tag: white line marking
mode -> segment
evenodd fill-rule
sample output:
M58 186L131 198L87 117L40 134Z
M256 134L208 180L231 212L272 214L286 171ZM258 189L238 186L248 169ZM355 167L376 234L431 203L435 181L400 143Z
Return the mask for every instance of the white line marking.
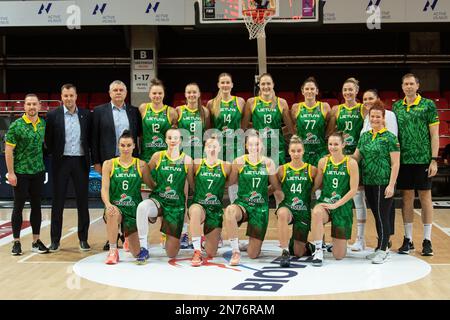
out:
M25 261L20 263L29 264L74 264L77 262L75 261Z
M437 264L428 264L431 266L450 266L450 264L442 263L444 264L435 263Z
M1 239L0 240L0 246L2 246L8 244L12 242L14 238L13 239L13 234L11 234ZM30 226L20 231L20 236L22 237L28 235L32 233L32 231L31 224ZM43 220L41 223L41 229L51 224L50 220Z
M436 227L444 233L449 236L450 236L450 234L449 230L450 228L445 228L442 227L437 224L438 223L433 222L432 225ZM421 216L421 212L420 212L416 209L414 209L414 212L420 216Z
M70 228L68 233L61 238L60 240L62 240L68 237L77 232L77 227L72 227L74 228ZM31 254L25 257L18 261L18 263L22 263L29 259L30 258L40 253L31 253ZM101 216L97 218L90 222L90 226L91 225L100 220L103 219L103 216ZM45 246L49 247L51 245L49 244Z

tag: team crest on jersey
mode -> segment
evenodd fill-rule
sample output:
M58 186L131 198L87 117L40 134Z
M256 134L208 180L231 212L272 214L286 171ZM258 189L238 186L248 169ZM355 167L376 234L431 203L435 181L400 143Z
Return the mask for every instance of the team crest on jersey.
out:
M162 138L157 136L153 136L151 142L146 144L146 147L164 147L166 146Z
M340 200L341 198L341 196L334 191L333 193L332 191L331 198L327 197L324 198L324 200L326 203L333 204Z
M248 200L249 202L261 204L266 202L265 201L260 193L253 191L250 196Z
M318 143L318 137L310 132L308 132L304 141L302 141L306 144L313 144Z
M115 205L124 206L134 206L137 204L131 199L133 198L129 196L124 193L121 195L119 200L115 200L114 203Z
M291 207L292 209L297 210L307 210L307 208L304 204L303 200L299 199L298 197L294 197L292 200Z
M344 134L344 141L346 145L353 145L354 143L354 137L348 134Z
M167 186L165 191L164 193L160 193L160 196L163 198L174 200L178 200L179 198L178 193L177 195L176 190L173 189L169 186Z

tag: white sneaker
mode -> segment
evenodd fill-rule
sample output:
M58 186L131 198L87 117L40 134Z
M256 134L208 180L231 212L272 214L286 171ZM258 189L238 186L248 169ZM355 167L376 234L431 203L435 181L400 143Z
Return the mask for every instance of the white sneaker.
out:
M249 243L247 242L249 241L240 241L239 244L239 250L241 251L245 251L243 252L247 251Z
M323 260L323 251L321 250L316 250L313 255L312 258L312 262L313 266L318 266L318 267L322 266Z
M223 239L221 235L220 236L218 244L218 248L222 248L223 246Z
M365 250L365 240L362 238L357 238L357 239L354 244L350 247L351 249L351 251L355 251L357 252Z
M366 259L371 260L378 254L376 253L380 250L377 250L372 253L366 256Z
M380 250L379 250L375 253L377 253L373 259L372 258L372 263L375 264L383 264L388 259L388 255L386 251Z

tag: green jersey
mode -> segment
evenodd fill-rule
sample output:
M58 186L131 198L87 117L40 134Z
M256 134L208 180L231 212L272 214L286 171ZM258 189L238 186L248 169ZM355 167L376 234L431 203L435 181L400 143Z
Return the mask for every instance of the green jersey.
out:
M235 135L235 131L241 128L242 111L239 107L237 97L233 96L231 100L227 101L221 100L219 108L219 112L217 116L212 115L213 126L222 132L222 159L231 162L237 157L241 156L244 152L243 143L243 138L239 139Z
M203 147L203 136L205 128L202 122L199 109L192 110L186 105L180 106L180 113L178 121L178 128L186 130L189 132L189 137L182 136L183 139L182 144L182 149L185 153L193 158L202 158L203 156L202 145Z
M6 144L14 147L13 155L14 159L14 169L15 173L24 174L35 174L44 171L45 169L43 158L43 145L46 125L44 119L38 118L36 124L32 123L25 114L23 116L12 123L9 128L5 138Z
M110 185L109 192L110 202L119 208L122 214L136 219L136 210L138 205L142 200L141 192L142 176L139 164L139 159L134 158L131 164L127 166L124 166L120 163L119 158L112 158L112 168L110 176Z
M355 106L349 107L344 104L338 105L338 110L336 115L336 119L337 131L340 131L344 133L345 150L345 154L353 154L357 147L361 131L363 127L364 121L364 106L358 102Z
M279 99L277 97L277 102L275 106L272 106L272 101L266 101L259 97L255 97L254 101L254 105L252 109L252 120L253 128L259 131L267 153L267 157L271 158L275 161L278 160L280 165L285 163L285 144L282 129L282 111ZM272 145L276 146L278 141L278 150L276 149L272 151Z
M208 165L205 158L203 159L197 170L195 180L195 190L193 198L193 202L197 203L212 210L223 210L222 200L224 192L226 177L223 161L220 160L212 166Z
M321 195L318 201L328 203L334 203L338 201L346 195L350 189L350 180L349 157L345 156L343 160L338 163L334 163L331 156L327 156L325 165L323 171L323 186L322 190Z
M306 162L317 166L319 160L328 153L327 144L325 139L326 125L326 116L324 112L322 102L318 102L310 108L303 102L298 105L298 110L296 116L297 134L303 141L305 151L303 159Z
M260 206L268 206L268 170L266 164L262 160L255 164L251 163L246 155L244 155L245 165L239 170L238 187L238 199L245 202L251 207Z
M311 164L305 163L301 168L294 168L291 163L283 164L283 176L281 180L282 188L285 197L279 206L286 206L292 210L310 212L311 198L311 192L313 185L313 180L311 176Z
M388 185L390 180L391 168L391 163L390 152L400 152L400 146L397 137L385 128L374 134L372 130L366 132L361 135L358 146L361 156L361 161L363 184L366 185Z
M397 118L399 133L398 131L401 152L399 161L403 164L429 164L431 161L431 141L429 127L439 125L439 117L436 108L435 103L431 100L423 98L418 94L416 99L412 105L407 105L406 99L400 100L394 103L393 110Z
M181 153L177 159L171 159L167 153L167 151L161 151L158 163L151 173L152 177L156 184L156 186L151 195L152 198L155 198L164 205L182 207L184 208L185 204L185 196L184 189L187 173L187 167L185 164L185 154Z
M171 128L170 113L171 108L166 105L164 105L162 109L157 111L153 108L153 104L149 102L146 106L146 110L145 115L142 120L143 136L141 157L144 161L148 162L152 156L155 152L167 149L167 145L165 141L165 137L166 131Z

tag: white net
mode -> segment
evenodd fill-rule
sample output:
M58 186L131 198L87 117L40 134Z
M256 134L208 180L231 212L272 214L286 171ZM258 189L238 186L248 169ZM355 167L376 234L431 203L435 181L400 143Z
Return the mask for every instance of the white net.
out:
M247 28L249 32L249 39L261 38L265 38L265 27L267 23L271 20L275 12L273 9L251 9L249 10L243 10L243 18Z

